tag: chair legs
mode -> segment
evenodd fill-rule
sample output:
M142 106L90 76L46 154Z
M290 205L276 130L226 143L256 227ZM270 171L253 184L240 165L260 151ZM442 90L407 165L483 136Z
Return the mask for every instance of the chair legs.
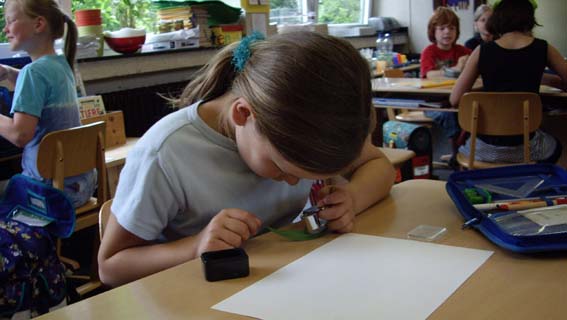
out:
M76 280L83 284L76 287L76 290L80 297L82 297L86 294L103 286L99 279L98 274L97 254L100 243L98 232L93 233L92 254L90 260L90 267L87 274L79 274L75 273L80 269L80 262L61 255L61 240L58 239L57 244L57 250L60 260L72 271L67 275L67 279L72 280ZM96 231L98 231L97 224L91 228Z

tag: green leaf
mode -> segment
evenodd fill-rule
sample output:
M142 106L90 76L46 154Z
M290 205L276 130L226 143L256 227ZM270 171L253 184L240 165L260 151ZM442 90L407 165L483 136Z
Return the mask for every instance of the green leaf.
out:
M319 233L315 234L310 234L308 233L304 230L280 230L269 227L267 228L272 232L292 241L303 241L315 239L327 234L328 230L325 230Z

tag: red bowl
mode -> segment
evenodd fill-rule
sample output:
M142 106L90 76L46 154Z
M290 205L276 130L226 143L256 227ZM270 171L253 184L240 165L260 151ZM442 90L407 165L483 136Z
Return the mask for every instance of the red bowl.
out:
M110 48L117 52L126 54L131 53L135 53L141 48L145 41L145 34L144 36L130 37L122 38L118 38L104 37L106 42Z

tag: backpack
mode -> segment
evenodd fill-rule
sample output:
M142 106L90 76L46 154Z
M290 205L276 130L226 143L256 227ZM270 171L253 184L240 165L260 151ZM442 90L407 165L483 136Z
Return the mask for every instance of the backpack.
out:
M68 296L65 274L65 268L57 256L55 241L57 237L68 237L74 231L75 212L70 200L59 190L28 177L21 175L16 175L11 178L3 198L0 202L0 317L9 317L17 312L29 310L32 316L48 312L50 308L59 304Z

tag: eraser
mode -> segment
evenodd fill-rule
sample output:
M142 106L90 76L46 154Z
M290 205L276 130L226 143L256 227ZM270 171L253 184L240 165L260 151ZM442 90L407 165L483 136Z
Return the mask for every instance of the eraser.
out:
M420 225L408 232L407 237L410 239L426 241L434 241L440 239L448 230L444 227L433 226L427 225Z
M241 248L233 248L224 250L204 252L201 257L205 277L207 281L216 281L249 276L249 261L246 252Z

